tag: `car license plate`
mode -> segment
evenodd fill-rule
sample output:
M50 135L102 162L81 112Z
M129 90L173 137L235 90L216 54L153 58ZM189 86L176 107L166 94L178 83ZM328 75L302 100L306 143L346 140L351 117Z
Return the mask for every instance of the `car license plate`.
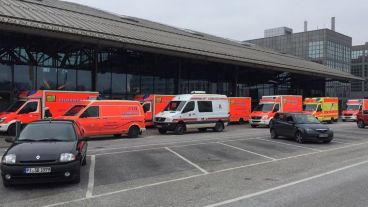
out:
M319 137L323 138L327 138L328 136L328 134L319 134Z
M24 173L27 174L36 174L47 173L51 173L51 167L41 167L37 168L25 168Z

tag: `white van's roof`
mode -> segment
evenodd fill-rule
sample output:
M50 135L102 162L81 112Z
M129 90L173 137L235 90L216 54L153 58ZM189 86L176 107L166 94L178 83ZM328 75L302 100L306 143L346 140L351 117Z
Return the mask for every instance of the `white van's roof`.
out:
M214 94L180 94L182 95L178 95L173 98L173 101L181 101L198 100L226 100L227 102L227 97L226 95Z

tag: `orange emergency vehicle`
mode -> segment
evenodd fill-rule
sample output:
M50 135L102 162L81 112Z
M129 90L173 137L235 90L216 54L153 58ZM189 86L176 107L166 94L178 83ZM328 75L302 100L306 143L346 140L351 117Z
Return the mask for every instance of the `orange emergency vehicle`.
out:
M137 95L139 96L135 96L134 100L139 101L141 102L145 115L145 120L146 126L153 126L153 122L157 114L163 111L168 104L175 96L176 95L147 95L149 96L143 95Z
M0 113L0 132L8 132L8 134L13 135L15 134L15 122L20 121L22 125L30 123L30 122L46 118L52 118L60 116L72 106L79 103L83 100L87 100L96 99L100 95L96 92L62 91L39 90L37 91L24 91L20 92L19 96L17 101L12 104L9 108L4 111Z
M251 98L249 97L228 97L229 103L230 118L230 122L240 122L238 123L248 122L250 118L251 110Z
M303 107L303 111L306 113L312 114L314 116L320 121L323 122L330 122L328 123L336 122L338 121L339 113L338 102L338 98L334 97L316 97L314 98L305 98Z
M93 136L114 135L115 137L119 137L123 134L127 134L128 137L135 138L139 136L145 130L144 113L141 104L137 101L115 100L95 100L93 101L84 101L75 105L71 108L62 116L57 118L63 119L74 120L78 122L82 127L86 136Z
M346 109L342 111L342 114L341 118L343 122L348 121L356 121L357 119L357 115L362 108L364 99L351 99L347 101L347 107Z
M263 96L259 104L253 111L251 114L251 118L249 122L253 128L257 127L258 126L269 126L269 124L270 120L274 117L275 113L280 112L302 112L302 105L303 103L302 96L296 95L280 95L278 96Z

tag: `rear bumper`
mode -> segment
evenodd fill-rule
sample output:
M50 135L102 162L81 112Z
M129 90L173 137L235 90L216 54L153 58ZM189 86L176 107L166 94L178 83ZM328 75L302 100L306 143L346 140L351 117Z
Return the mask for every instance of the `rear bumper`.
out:
M80 171L80 161L75 161L73 162L64 164L54 165L20 165L22 166L1 165L1 175L3 179L8 183L13 184L25 184L38 183L61 182L67 182L72 181L75 177L79 175ZM24 169L29 167L51 167L51 173L37 174L24 174ZM6 181L5 177L8 173L12 178ZM66 171L70 173L70 176L65 176Z

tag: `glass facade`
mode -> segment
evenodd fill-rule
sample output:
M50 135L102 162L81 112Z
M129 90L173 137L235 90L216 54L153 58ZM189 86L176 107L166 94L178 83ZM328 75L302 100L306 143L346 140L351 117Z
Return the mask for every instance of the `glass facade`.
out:
M350 73L351 71L351 58L352 38L333 31L328 29L322 29L320 30L316 30L273 37L266 37L264 38L246 41L247 42L276 50L285 53L293 55L318 63L322 64L336 70L342 71ZM332 81L326 80L326 96L336 96L342 99L347 99L350 95L350 84L337 81Z
M187 93L197 90L234 96L251 96L255 102L263 95L294 94L309 96L323 96L325 92L325 78L308 75L303 75L263 69L233 65L205 60L193 59L119 48L104 47L76 42L12 33L1 33L0 54L0 108L3 108L16 97L20 90L35 90L42 89L65 90L98 91L103 98L120 99L132 99L135 95L144 94L172 94Z
M366 79L365 81L361 81L357 80L352 81L352 96L355 98L368 98L368 43L364 44L366 45L353 46L352 50L351 61L352 62L351 71L352 74Z

